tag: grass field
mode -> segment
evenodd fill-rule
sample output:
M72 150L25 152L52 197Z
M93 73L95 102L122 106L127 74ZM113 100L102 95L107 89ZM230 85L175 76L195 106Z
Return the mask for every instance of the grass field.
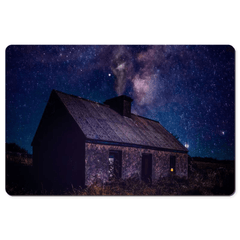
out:
M73 195L88 196L99 195L116 196L120 195L127 196L143 196L152 195L156 196L187 195L231 195L234 193L235 185L235 170L234 161L220 161L212 159L196 158L189 158L189 179L180 178L174 175L164 178L162 178L151 184L147 184L137 179L128 179L112 182L105 184L97 183L85 188L69 186L69 188L54 190L46 190L45 186L36 187L31 159L26 160L22 159L22 155L14 158L8 158L6 162L6 190L8 194L13 195Z

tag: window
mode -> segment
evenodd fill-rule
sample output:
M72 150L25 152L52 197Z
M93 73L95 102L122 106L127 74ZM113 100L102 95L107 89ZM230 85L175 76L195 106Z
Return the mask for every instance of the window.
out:
M174 156L170 156L170 172L175 173L176 158L175 156Z
M122 152L120 151L110 151L109 154L109 179L117 179L121 178L122 172Z

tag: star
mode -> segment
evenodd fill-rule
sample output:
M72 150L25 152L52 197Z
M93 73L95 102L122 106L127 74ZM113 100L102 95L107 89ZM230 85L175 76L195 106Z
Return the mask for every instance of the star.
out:
M52 89L57 90L98 102L102 102L117 95L126 95L133 98L132 113L158 121L170 132L177 137L180 142L189 149L189 156L212 157L223 160L224 159L235 159L235 120L234 115L235 103L234 99L235 87L235 54L233 48L230 52L227 46L193 46L150 45L142 46L135 45L129 46L119 45L106 46L80 45L68 46L29 46L9 46L6 51L6 131L6 142L14 142L25 148L31 153L32 149L31 142L37 128ZM213 152L207 150L212 148Z

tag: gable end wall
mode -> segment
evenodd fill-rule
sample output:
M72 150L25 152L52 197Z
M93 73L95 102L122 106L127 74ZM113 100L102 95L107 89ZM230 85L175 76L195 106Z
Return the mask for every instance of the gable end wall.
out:
M33 148L33 163L34 173L36 177L36 180L40 187L43 182L44 187L66 186L71 187L71 185L77 186L84 185L85 174L84 158L85 160L85 138L81 130L58 97L54 91L51 95L39 125L32 144Z

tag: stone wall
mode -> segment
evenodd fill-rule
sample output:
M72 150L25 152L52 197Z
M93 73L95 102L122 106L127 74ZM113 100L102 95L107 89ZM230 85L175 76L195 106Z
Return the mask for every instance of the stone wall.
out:
M170 156L176 156L176 175L183 177L188 177L188 157L187 153L178 153L146 149L129 147L115 146L103 145L99 144L87 143L85 145L85 184L89 185L97 179L107 182L109 177L108 178L109 162L108 164L109 151L114 150L122 151L122 178L136 177L141 178L141 162L143 153L147 153L152 154L152 181L157 180L161 177L164 177L170 174Z

